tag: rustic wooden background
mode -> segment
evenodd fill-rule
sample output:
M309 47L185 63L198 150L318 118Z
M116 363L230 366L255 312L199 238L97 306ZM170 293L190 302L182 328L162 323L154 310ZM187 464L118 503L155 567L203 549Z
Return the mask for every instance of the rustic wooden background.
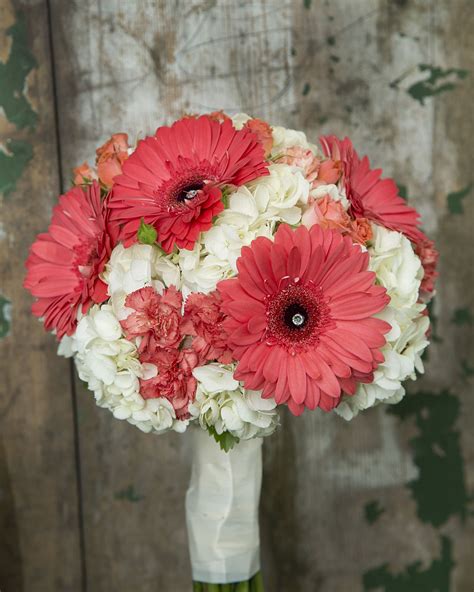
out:
M474 425L472 326L474 321L472 147L474 135L472 97L474 68L472 0L0 0L0 260L2 265L0 299L0 589L4 592L187 592L190 578L182 502L190 470L185 436L147 436L96 407L90 394L83 390L67 361L56 358L54 341L29 314L30 299L21 287L24 259L35 234L46 229L57 194L68 186L72 167L93 156L95 148L114 132L146 133L188 111L242 110L277 123L306 130L313 139L322 133L347 134L398 182L410 201L421 210L427 232L435 238L442 253L439 292L432 312L436 320L426 376L410 389L412 396L390 413L385 407L367 412L352 423L316 412L297 419L286 415L280 432L265 442L265 472L262 507L264 573L269 592L472 592L474 588L473 546Z

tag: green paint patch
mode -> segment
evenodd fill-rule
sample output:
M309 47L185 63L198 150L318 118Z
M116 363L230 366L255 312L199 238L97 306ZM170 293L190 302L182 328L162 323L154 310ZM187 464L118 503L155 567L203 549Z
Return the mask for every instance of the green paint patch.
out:
M311 85L309 83L305 83L302 93L304 97L305 96L308 95L311 89Z
M363 577L364 592L375 590L382 592L449 592L451 579L451 573L455 564L453 560L452 551L452 541L444 535L441 539L441 554L439 558L435 558L427 568L423 569L422 563L418 561L411 564L401 573L394 574L390 572L387 564L381 566L366 572Z
M448 209L451 214L464 214L464 207L463 200L468 196L471 191L472 187L472 183L466 187L456 192L449 193L447 197L447 201Z
M144 499L144 497L136 492L133 485L129 485L128 487L120 491L115 494L115 499L120 500L128 501L134 503L138 502Z
M312 0L303 0L304 7L307 9L310 9L312 4Z
M11 325L11 301L6 298L2 295L0 295L0 339L4 338L10 333Z
M460 435L455 425L459 415L460 405L458 397L445 390L438 394L422 392L406 397L397 405L386 411L404 420L413 417L420 433L410 441L414 454L414 461L419 470L418 477L408 484L417 506L417 514L421 521L439 527L451 517L457 515L464 521L468 513L469 498L466 491L463 459L460 444Z
M434 343L443 343L443 338L439 336L438 331L438 318L434 311L434 303L432 299L427 305L428 314L429 314L431 332L430 341ZM428 355L429 349L430 348L426 348L423 357L425 360L425 355Z
M328 36L326 40L327 44L330 46L334 46L336 43L336 38L333 36Z
M18 181L27 165L33 157L33 148L29 142L22 140L12 140L6 141L6 151L2 150L0 145L0 192L6 197L14 190Z
M340 58L338 56L334 55L329 55L330 59L333 63L337 63L340 62Z
M367 503L364 508L365 516L368 523L372 525L379 519L380 515L384 513L385 510L380 506L379 502L375 500Z
M19 129L34 128L37 120L37 116L25 94L27 76L37 65L36 61L30 51L28 44L28 34L24 16L18 12L16 23L6 30L6 35L11 37L12 41L10 53L6 63L0 62L0 105L3 109L7 120Z
M434 66L426 64L419 64L418 71L427 76L421 80L411 85L407 90L408 94L422 105L424 105L425 99L441 94L441 93L454 90L457 86L458 82L466 78L468 74L467 70L452 68L444 69Z
M459 326L466 325L472 325L474 321L474 318L469 308L458 308L455 309L451 318L451 322Z
M468 360L463 359L461 362L461 367L464 377L467 378L474 376L474 365L471 365Z

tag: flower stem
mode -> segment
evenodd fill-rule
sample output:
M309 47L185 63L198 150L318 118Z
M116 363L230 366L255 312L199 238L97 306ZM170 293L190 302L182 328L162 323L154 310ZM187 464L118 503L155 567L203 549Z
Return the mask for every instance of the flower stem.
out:
M264 592L263 579L260 572L247 581L224 584L211 584L199 582L193 582L193 592Z

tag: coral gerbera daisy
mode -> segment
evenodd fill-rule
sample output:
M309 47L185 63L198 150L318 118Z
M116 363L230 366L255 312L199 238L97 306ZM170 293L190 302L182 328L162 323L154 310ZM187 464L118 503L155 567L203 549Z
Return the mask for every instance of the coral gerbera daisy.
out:
M239 277L220 282L217 287L223 299L222 309L228 316L223 325L229 334L229 346L238 362L235 378L243 381L245 388L253 390L263 389L263 398L274 397L278 404L286 403L296 416L306 408L330 410L338 405L343 393L354 394L357 382L372 382L374 370L383 359L380 349L385 343L384 334L390 330L390 325L372 316L384 308L389 301L385 289L375 285L375 274L368 270L369 254L336 231L315 226L308 230L304 225L293 231L284 223L276 233L274 242L262 236L243 249L237 264Z
M32 247L26 263L27 271L24 285L37 299L32 308L33 314L43 319L46 330L55 330L59 340L64 334L72 334L77 322L77 313L80 307L84 314L93 303L103 303L107 298L107 287L100 277L116 240L116 232L110 228L107 220L105 203L101 200L100 187L95 180L91 186L75 187L60 197L59 203L53 210L52 220L47 233L40 234Z
M240 185L258 177L268 174L263 147L255 133L247 129L236 130L229 119L219 122L207 116L196 118L183 118L171 126L158 128L156 134L141 141L134 152L123 165L123 174L115 178L112 198L109 206L114 209L111 217L118 224L123 224L121 235L127 246L134 241L142 218L145 222L154 226L158 233L158 239L166 252L170 252L175 244L181 248L192 249L201 232L211 228L213 217L223 210L221 187L225 184Z
M404 200L398 194L398 187L392 179L381 179L382 169L371 169L369 159L365 155L361 160L349 138L341 140L334 136L322 136L320 140L325 155L336 161L341 161L343 171L342 182L345 187L347 197L351 203L350 212L355 218L366 218L390 229L403 233L411 240L415 242L425 237L419 227L419 215L415 209L408 206Z

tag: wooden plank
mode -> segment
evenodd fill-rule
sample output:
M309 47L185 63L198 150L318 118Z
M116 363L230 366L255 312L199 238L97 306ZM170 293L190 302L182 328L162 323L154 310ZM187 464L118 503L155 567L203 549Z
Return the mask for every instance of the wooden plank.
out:
M298 419L285 415L282 430L267 442L262 514L265 577L271 592L370 590L373 570L381 569L382 584L387 586L414 561L421 561L428 578L437 578L437 559L454 592L474 586L474 567L465 559L473 533L472 523L462 523L464 493L473 489L472 407L469 403L468 375L473 363L464 353L470 342L467 325L452 321L454 310L459 308L461 321L474 311L471 295L463 287L469 284L470 227L448 209L447 194L467 188L472 117L468 118L470 78L449 68L473 71L470 2L461 0L444 5L435 1L335 0L329 3L318 0L190 1L128 2L115 0L85 1L80 4L53 2L53 26L58 84L63 175L67 178L71 167L92 156L95 148L112 132L147 133L187 111L244 110L273 122L305 130L311 138L327 132L351 135L357 147L408 189L410 200L422 211L427 231L440 241L443 277L435 310L444 341L433 344L427 364L427 377L411 390L425 390L448 411L452 400L439 394L442 387L452 387L456 401L464 402L463 411L441 428L454 443L459 438L461 450L446 456L447 476L460 475L459 498L440 524L434 524L426 503L434 495L442 508L443 478L433 492L409 440L420 437L425 445L431 437L409 417L403 421L381 409L372 410L349 424L338 418L315 412ZM88 580L90 590L187 590L189 576L182 500L187 481L186 438L145 436L94 407L90 394L80 393L81 436ZM472 197L454 197L472 217ZM417 499L406 484L415 479L423 493ZM429 414L431 409L420 407L420 414Z
M78 508L69 363L57 359L55 341L30 314L31 299L22 286L25 259L34 236L47 228L51 208L57 199L59 184L52 81L46 2L33 2L16 10L10 0L0 0L0 262L1 276L0 299L0 372L1 376L0 417L0 589L5 592L23 592L80 591L81 583Z

